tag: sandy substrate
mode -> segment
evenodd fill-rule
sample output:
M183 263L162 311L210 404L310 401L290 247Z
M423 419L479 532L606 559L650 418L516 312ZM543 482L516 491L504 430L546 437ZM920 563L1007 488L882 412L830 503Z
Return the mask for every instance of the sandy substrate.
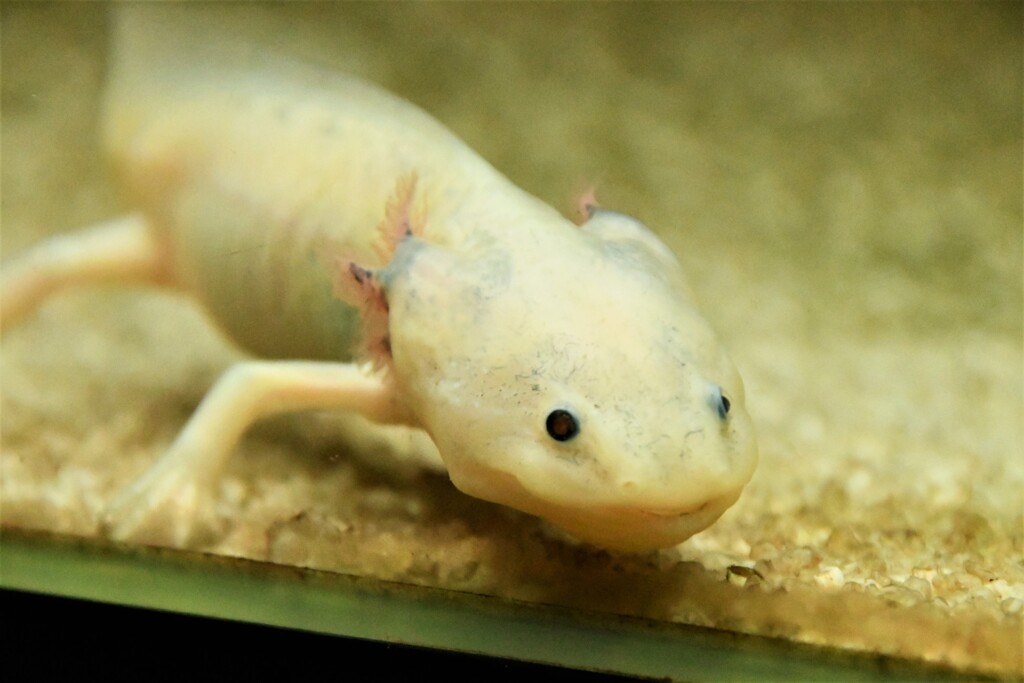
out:
M1005 675L1022 674L1024 459L1022 455L1022 150L1021 5L1008 4L679 5L344 5L235 11L224 19L268 47L317 59L369 78L425 107L524 188L567 210L574 191L594 180L602 204L640 217L668 239L743 374L760 441L762 464L742 499L715 526L676 549L637 557L567 543L533 518L463 496L442 475L373 465L385 447L367 436L353 446L314 419L280 419L252 430L233 459L216 503L226 527L201 547L238 556L904 656ZM238 357L187 301L146 289L97 288L58 296L2 341L1 491L3 525L94 535L102 504L160 455L218 374ZM2 5L2 243L4 259L47 235L123 212L99 147L96 127L108 36L104 5Z

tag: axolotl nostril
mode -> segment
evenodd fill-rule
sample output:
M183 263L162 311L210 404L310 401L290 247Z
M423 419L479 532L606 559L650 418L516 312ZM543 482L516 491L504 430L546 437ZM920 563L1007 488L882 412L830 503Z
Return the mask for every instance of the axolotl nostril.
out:
M406 102L362 81L283 60L199 60L182 70L182 54L202 54L202 47L150 42L160 31L125 12L105 112L105 138L138 212L72 236L54 238L5 265L0 283L3 323L8 326L60 288L97 280L143 281L174 287L195 298L230 337L265 360L245 361L228 370L211 390L164 457L109 505L102 520L111 536L157 543L184 544L208 501L208 492L237 440L251 423L269 414L309 409L350 410L381 423L407 424L427 432L457 488L471 495L541 516L578 538L613 549L642 550L676 545L716 520L739 496L757 464L756 446L740 377L700 315L676 258L650 230L628 216L588 204L581 226L519 189L428 115ZM373 365L355 363L360 343Z

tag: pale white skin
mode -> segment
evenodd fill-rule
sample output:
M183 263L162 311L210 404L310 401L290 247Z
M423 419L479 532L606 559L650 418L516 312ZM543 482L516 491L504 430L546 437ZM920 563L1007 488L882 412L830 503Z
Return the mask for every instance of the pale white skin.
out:
M466 493L540 516L582 540L618 550L639 551L675 545L709 525L736 501L757 464L756 447L740 378L696 308L677 261L651 231L625 215L599 209L580 227L514 186L433 119L411 105L361 81L288 63L152 71L123 68L109 91L105 136L140 213L42 245L4 267L0 284L2 324L11 325L59 288L100 279L141 280L179 288L198 300L228 335L255 354L280 360L242 362L219 380L163 459L110 504L102 521L113 537L163 544L184 544L206 508L213 483L238 438L255 419L278 412L324 408L358 412L374 421L418 426L431 437L455 485ZM358 310L385 302L388 353L378 354L379 372L351 363L364 319ZM404 177L416 182L405 208L417 223L375 255L378 228ZM340 301L331 289L349 287L351 262L373 271L364 301ZM566 441L548 433L547 418L554 410L567 410L579 431Z

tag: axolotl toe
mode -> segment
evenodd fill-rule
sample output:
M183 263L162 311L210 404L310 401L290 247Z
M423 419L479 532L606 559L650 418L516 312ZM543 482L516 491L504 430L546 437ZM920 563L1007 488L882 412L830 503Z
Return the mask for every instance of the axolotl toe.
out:
M631 217L587 204L581 227L515 186L431 117L410 104L360 80L255 52L221 55L194 29L169 31L155 9L122 10L104 109L104 138L135 212L78 234L54 238L5 264L0 281L2 324L11 325L61 288L102 280L139 281L173 288L195 299L229 338L265 360L242 361L222 375L159 463L109 503L100 522L109 536L155 543L184 544L206 509L218 473L248 425L269 414L312 409L351 411L381 423L401 423L429 434L455 486L472 495L543 517L576 537L609 548L635 551L676 545L714 521L737 499L757 464L756 446L740 378L696 307L676 258L652 232ZM377 367L357 363L360 342Z

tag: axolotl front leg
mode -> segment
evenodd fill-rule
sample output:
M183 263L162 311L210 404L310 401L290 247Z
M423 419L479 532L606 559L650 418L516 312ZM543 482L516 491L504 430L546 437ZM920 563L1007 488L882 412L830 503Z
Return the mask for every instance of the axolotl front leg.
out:
M163 457L108 505L101 515L100 526L112 538L155 544L184 545L208 509L214 485L237 441L252 423L270 415L312 409L333 409L360 414L378 423L404 423L408 419L387 377L350 363L315 362L288 360L254 360L237 363L221 376ZM9 261L0 272L0 330L5 329L29 314L50 295L72 286L101 282L139 282L174 287L178 285L169 272L166 246L143 216L137 214L107 222L75 234L52 238Z
M103 512L101 522L106 534L113 538L155 544L185 545L200 520L195 519L210 502L215 484L233 449L244 432L257 420L276 414L316 409L357 412L379 423L402 422L402 416L387 381L352 364L302 361L245 361L233 366L220 377L168 450L159 461L113 500Z

